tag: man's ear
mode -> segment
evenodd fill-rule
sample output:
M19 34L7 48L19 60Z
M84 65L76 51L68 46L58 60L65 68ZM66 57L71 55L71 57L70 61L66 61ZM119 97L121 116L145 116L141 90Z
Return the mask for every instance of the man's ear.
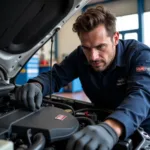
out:
M117 45L119 41L119 32L115 32L114 36L113 37L113 41L115 45Z

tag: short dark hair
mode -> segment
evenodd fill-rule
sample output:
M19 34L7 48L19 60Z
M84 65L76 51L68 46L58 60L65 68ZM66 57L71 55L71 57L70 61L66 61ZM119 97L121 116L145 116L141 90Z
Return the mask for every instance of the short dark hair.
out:
M73 25L72 31L73 29L73 31L78 33L78 35L82 32L89 32L91 31L99 25L104 25L108 34L108 36L111 36L112 37L116 31L116 19L115 15L111 13L111 12L107 10L102 6L100 5L95 8L91 8L87 9L84 13L77 17L77 18L74 24Z

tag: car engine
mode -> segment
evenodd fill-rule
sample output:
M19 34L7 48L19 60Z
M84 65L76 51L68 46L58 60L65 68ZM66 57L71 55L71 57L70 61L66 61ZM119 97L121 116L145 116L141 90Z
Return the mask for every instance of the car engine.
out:
M87 126L88 125L92 125L100 123L104 118L113 111L102 109L97 109L93 104L62 97L53 95L51 98L47 97L46 96L43 100L42 108L33 112L28 110L21 104L16 101L13 95L8 95L0 99L0 139L2 140L9 141L13 142L14 150L65 150L67 142L71 135ZM150 138L146 132L140 127L131 137L126 140L120 141L116 144L113 150L139 150L143 149L144 150L150 149Z

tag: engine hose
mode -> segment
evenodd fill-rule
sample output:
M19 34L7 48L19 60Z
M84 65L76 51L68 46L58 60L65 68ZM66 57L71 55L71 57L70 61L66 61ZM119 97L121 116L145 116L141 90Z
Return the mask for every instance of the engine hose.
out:
M43 150L45 146L46 140L43 134L42 133L38 133L34 136L33 140L33 144L27 149L30 150Z
M43 99L43 103L44 102L51 104L63 106L72 110L72 115L75 115L75 111L74 111L73 107L72 107L69 105L63 103L51 101L52 100L47 100Z
M95 123L92 119L85 117L76 117L80 123L80 121L84 121L90 125L95 125Z
M95 111L99 112L110 113L110 114L114 112L113 110L106 109L102 108L96 109L98 108L85 108L77 110L76 109L75 113L86 111Z

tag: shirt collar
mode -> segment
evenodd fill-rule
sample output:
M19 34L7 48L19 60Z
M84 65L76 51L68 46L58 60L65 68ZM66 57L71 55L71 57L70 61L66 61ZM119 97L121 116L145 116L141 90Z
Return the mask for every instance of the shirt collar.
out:
M124 54L125 48L123 44L122 40L119 40L119 42L117 46L116 47L116 52L115 63L116 61L115 66L121 67L125 66L125 55Z

